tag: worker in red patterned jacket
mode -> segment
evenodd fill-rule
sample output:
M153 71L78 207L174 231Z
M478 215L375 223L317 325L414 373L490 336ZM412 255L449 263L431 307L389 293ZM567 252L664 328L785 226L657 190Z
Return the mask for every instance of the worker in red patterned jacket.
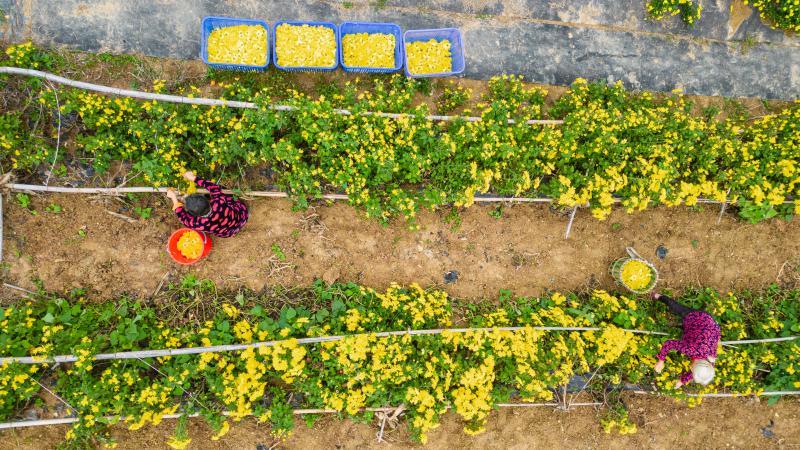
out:
M183 202L178 200L177 193L174 189L168 190L167 195L173 202L173 210L183 225L194 230L207 232L219 237L230 237L239 232L248 220L248 208L241 200L236 200L232 196L222 193L222 187L210 181L197 178L193 172L189 171L182 175L189 181L193 182L199 187L208 190L209 195L201 194L192 194L185 197Z
M702 385L708 385L714 378L714 365L717 355L717 348L720 341L720 327L712 316L705 312L686 307L667 296L654 293L652 297L665 303L670 311L683 319L683 337L679 340L668 340L663 344L658 356L658 361L655 366L655 370L658 374L663 370L665 358L670 351L676 351L684 354L692 359L691 371L683 373L676 385L676 389L692 381Z

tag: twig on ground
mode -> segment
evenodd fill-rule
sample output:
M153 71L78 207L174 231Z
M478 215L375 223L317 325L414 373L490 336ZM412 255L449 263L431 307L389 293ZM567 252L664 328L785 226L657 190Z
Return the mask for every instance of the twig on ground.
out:
M565 240L569 238L571 230L575 217L576 213L578 209L578 206L575 206L572 210L570 215L565 234Z
M155 290L151 296L152 297L156 297L162 288L165 281L170 274L170 271L167 271L162 277L158 285Z
M7 283L3 283L4 287L19 291L26 293L30 295L36 295L36 293L32 291L13 285Z
M45 186L49 185L49 181L54 170L55 166L57 162L61 139L62 116L61 115L59 98L57 93L57 89L48 81L47 85L54 93L57 105L58 122L57 131L57 139L53 162L50 170L47 175L45 182Z
M120 219L125 221L129 223L135 223L138 222L134 219L128 216L111 211L107 210L105 210L106 212L112 216Z

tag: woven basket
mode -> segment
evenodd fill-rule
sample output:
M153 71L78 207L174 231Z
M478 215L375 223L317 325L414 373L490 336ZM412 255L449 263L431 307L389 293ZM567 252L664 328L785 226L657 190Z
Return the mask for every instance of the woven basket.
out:
M629 256L629 257L620 258L612 263L610 270L612 276L619 285L632 292L638 294L646 294L653 290L658 281L659 273L652 263L644 259L631 247L627 247L626 250ZM621 275L623 266L633 260L639 261L649 267L652 275L650 283L644 288L639 290L631 288L624 283Z

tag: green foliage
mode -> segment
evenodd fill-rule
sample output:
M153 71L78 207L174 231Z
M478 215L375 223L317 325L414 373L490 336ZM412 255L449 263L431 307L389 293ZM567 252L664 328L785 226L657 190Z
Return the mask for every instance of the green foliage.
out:
M61 62L61 58L54 53L41 50L30 42L10 46L5 49L5 54L8 60L3 62L12 66L17 67L48 71Z
M275 172L278 186L288 192L300 210L326 192L341 192L368 217L385 222L402 215L414 229L418 210L446 205L470 206L477 194L489 192L506 196L550 196L563 208L589 204L594 217L605 219L618 198L629 213L656 205L695 205L700 197L776 210L779 216L790 216L796 207L779 206L800 196L799 167L800 104L747 123L731 111L731 120L721 121L691 115L691 103L678 93L663 98L627 92L620 84L589 83L580 78L548 111L544 111L545 90L525 86L518 76L499 76L489 81L487 94L476 110L482 121L434 123L421 117L429 113L425 104L414 106L414 97L431 84L398 76L373 78L369 89L350 83L328 89L328 95L314 99L290 89L259 88L254 78L241 85L232 75L214 72L209 75L225 79L214 86L223 98L255 101L261 107L247 110L143 102L66 90L59 92L62 115L77 114L81 123L75 138L78 156L91 159L100 174L114 161L128 161L148 185L180 185L182 172L190 169L205 178L238 180L245 167L268 166ZM0 118L0 162L28 172L51 160L50 147L22 137L33 133L22 124L36 122L13 112ZM31 91L48 110L57 107L52 90ZM268 108L278 90L288 97L280 102L294 107L297 111L277 111ZM563 118L562 126L527 125L526 119ZM362 114L367 111L410 113L412 117L395 119ZM347 107L354 115L338 115L333 109ZM199 90L191 87L177 94L199 95ZM153 91L162 92L165 82L155 82Z
M279 261L283 262L287 259L285 254L282 249L277 243L273 243L271 247L271 250L274 256L277 257Z
M137 206L135 207L134 208L134 212L141 218L139 219L145 220L151 217L152 215L152 208L150 207L143 207Z
M57 214L62 213L63 209L60 205L53 203L50 204L50 205L45 208L45 211L50 213Z
M405 404L410 430L424 442L426 432L435 426L448 403L464 419L467 432L479 432L494 404L511 400L551 401L554 389L576 374L595 373L587 390L601 396L607 387L626 382L656 385L661 393L697 404L698 398L686 398L685 390L674 390L674 381L690 362L679 356L669 356L666 371L656 376L651 369L664 336L625 333L620 327L679 333L678 324L660 303L598 291L579 295L554 293L540 297L517 297L503 290L496 302L464 303L468 312L458 316L445 292L393 286L382 293L353 284L326 285L320 281L309 289L263 295L219 291L208 281L188 277L169 290L166 301L142 303L128 297L105 303L88 302L79 290L66 297L40 293L38 298L0 307L0 356L76 354L77 362L55 366L7 364L0 373L0 420L7 421L37 395L40 387L32 380L46 369L57 393L77 409L80 420L66 435L70 445L85 447L95 442L111 442L103 416L126 416L131 430L160 422L163 414L183 413L172 441L186 442L185 415L198 412L219 437L229 429L223 410L234 420L251 415L272 425L272 433L283 438L294 425L291 408L335 408L347 416L369 420L361 408ZM679 301L689 306L706 310L718 319L724 340L795 335L800 331L800 291L775 287L762 291L721 294L709 288L687 292ZM689 391L750 393L762 390L794 390L800 387L796 374L800 367L800 345L787 342L720 348L715 381L708 388L688 387ZM276 345L238 351L131 360L93 361L92 354L135 350L206 346L278 340ZM495 331L377 338L372 332L451 327L456 321L471 327L518 326L600 327L596 332ZM626 433L635 431L622 408L613 407L603 418L604 427ZM353 335L343 340L300 346L295 338L329 335Z
M30 135L24 126L19 112L9 111L0 115L0 167L5 171L12 169L33 170L40 164L47 161L51 161L50 153L52 149L38 137Z
M668 16L680 15L681 20L688 26L693 26L700 19L702 11L702 3L698 0L649 0L646 7L649 15L657 20L661 20Z
M502 218L503 214L503 206L501 205L497 207L496 207L489 211L489 216L494 217L492 218L498 219Z
M773 28L794 32L800 32L800 4L794 0L744 0L744 4L749 5L758 10L762 20ZM701 16L702 12L702 5L700 0L648 0L646 7L648 14L656 20L661 20L669 16L680 15L682 21L689 26L694 26ZM744 50L751 43L746 38Z
M31 200L29 195L24 193L17 193L15 197L17 201L20 206L26 209L29 209L31 205Z
M761 18L767 23L774 28L779 28L796 33L800 32L800 3L794 0L744 0L744 3L751 5L758 10Z
M757 204L746 200L739 203L739 215L750 223L754 224L777 216L785 220L789 220L793 217L794 209L791 205L783 205Z
M451 81L442 91L439 95L436 101L437 111L441 114L447 114L463 106L470 98L472 94L471 89L458 85Z

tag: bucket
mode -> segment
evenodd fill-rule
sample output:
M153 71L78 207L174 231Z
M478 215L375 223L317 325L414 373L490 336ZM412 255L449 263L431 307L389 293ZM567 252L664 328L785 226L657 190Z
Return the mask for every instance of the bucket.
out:
M627 247L626 251L630 257L621 258L615 261L611 266L611 274L617 283L633 293L640 294L646 294L653 290L658 280L659 276L657 269L653 265L653 264L643 258L631 247ZM625 265L632 261L638 261L646 265L651 270L651 279L647 286L641 289L634 289L624 283L622 279L622 270Z
M190 265L199 261L208 255L212 248L212 239L207 233L200 231L192 230L188 228L181 228L173 232L168 241L167 251L171 258L176 262L183 265ZM193 231L199 233L203 240L204 245L202 254L199 258L192 260L187 258L178 250L177 245L178 241L183 234L190 231Z

